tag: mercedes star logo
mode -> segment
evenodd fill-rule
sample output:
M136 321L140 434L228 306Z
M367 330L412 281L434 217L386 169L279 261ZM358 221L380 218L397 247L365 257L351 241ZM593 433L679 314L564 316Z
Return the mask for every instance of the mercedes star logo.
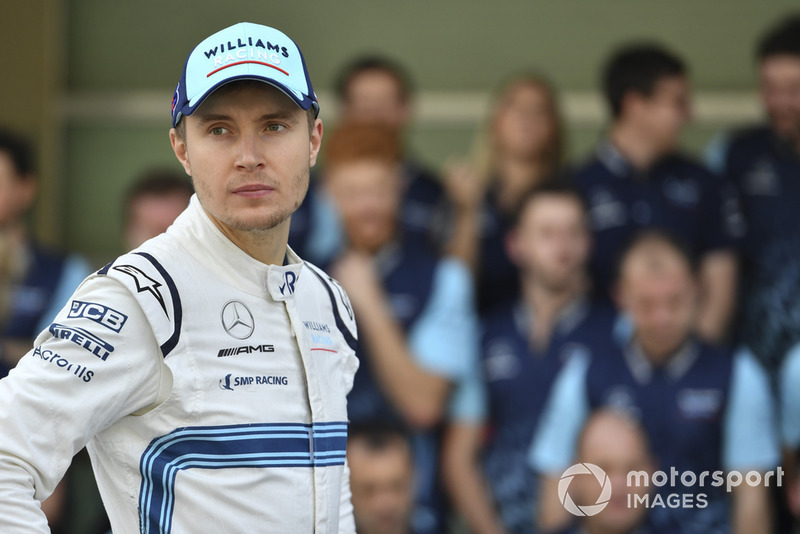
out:
M234 338L243 340L249 338L252 334L254 330L254 320L252 314L245 304L237 300L233 300L226 303L222 310L221 316L222 324L226 332Z

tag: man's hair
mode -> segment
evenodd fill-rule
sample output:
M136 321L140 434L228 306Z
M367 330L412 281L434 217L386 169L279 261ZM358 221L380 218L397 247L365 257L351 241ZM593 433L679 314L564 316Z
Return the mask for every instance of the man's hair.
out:
M566 198L573 200L584 213L587 211L588 207L584 198L579 190L575 187L570 178L566 173L562 172L552 176L544 181L543 183L532 188L522 195L516 208L513 212L511 222L513 227L517 227L531 204L540 198L550 196L556 196Z
M657 229L653 228L643 230L633 235L622 248L616 258L615 266L614 279L619 282L623 269L629 257L643 248L654 246L660 246L670 250L685 263L689 271L692 275L696 274L698 267L698 261L696 256L685 242L680 238L674 234L664 229Z
M392 165L400 163L402 152L402 147L398 133L395 129L381 123L344 123L327 138L325 165L330 167L340 164L346 164L365 160L376 161Z
M130 217L130 211L131 207L136 200L146 196L151 196L162 197L174 194L185 194L188 198L194 193L194 189L188 177L178 172L168 169L162 169L152 169L142 174L128 189L125 196L125 212L126 222Z
M796 13L782 19L778 24L770 28L763 36L758 43L756 51L757 60L762 61L772 56L779 55L791 55L800 57L800 13Z
M359 440L363 442L367 449L373 452L381 452L391 448L397 445L402 445L408 448L409 452L411 451L410 433L405 426L385 420L371 420L358 423L353 423L349 426L348 433L348 440L352 442Z
M413 85L407 71L401 64L394 60L386 57L373 55L359 57L348 64L340 71L335 84L336 91L339 101L344 101L347 97L351 81L362 73L378 71L386 74L392 77L395 81L399 90L400 97L404 102L409 100L413 92Z
M681 59L669 51L657 44L645 43L637 43L624 46L616 51L605 66L602 76L602 83L604 94L614 119L621 117L624 96L631 91L646 97L652 96L657 82L665 78L684 76L687 70L685 65Z
M34 158L35 158L32 146L26 139L8 130L0 128L0 152L7 154L11 160L18 177L25 178L32 176L35 172Z

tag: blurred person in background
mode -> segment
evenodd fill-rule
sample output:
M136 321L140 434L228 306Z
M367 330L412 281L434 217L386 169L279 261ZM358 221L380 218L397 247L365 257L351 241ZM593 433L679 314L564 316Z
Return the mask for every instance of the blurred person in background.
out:
M359 534L412 534L411 521L414 498L414 462L409 436L400 426L384 421L375 421L351 425L348 432L347 458L350 469L350 480L356 527Z
M737 248L743 229L735 195L702 166L679 153L678 144L680 133L690 117L690 94L687 68L681 59L657 44L633 44L621 48L612 55L603 71L603 91L612 115L612 122L606 139L599 144L594 155L575 172L576 182L586 198L594 234L595 246L591 266L597 293L609 296L615 260L626 241L640 229L663 228L680 237L700 259L700 303L695 326L698 333L708 341L717 342L725 337L735 301L737 278Z
M163 233L188 206L194 190L190 181L181 173L164 169L153 169L138 177L127 191L124 204L125 214L124 230L126 250L133 250L149 239Z
M35 337L47 327L78 285L92 271L89 265L82 257L53 250L37 242L27 229L27 217L35 201L38 188L38 180L35 173L33 149L27 141L7 130L0 130L0 378L6 375L31 348Z
M800 313L800 13L786 18L767 31L755 48L761 100L767 116L764 123L741 129L715 139L707 152L709 164L735 186L739 192L747 228L743 249L743 262L740 315L740 337L772 370L776 369L781 359L800 338L800 321L796 320Z
M526 192L557 172L563 161L563 127L554 89L543 77L532 73L511 77L497 91L487 125L475 154L476 163L453 165L444 176L445 188L452 207L453 226L448 245L449 253L464 260L475 271L478 289L478 309L485 314L496 304L515 299L520 292L517 271L504 248L504 239L520 201Z
M6 375L31 348L35 337L47 327L69 298L74 290L91 271L90 265L81 257L74 254L67 255L38 243L30 234L27 227L27 217L35 201L38 188L38 179L35 172L33 148L25 139L10 131L0 129L0 378ZM68 519L66 513L67 483L63 481L42 505L50 527L54 533L65 532Z
M589 300L587 264L590 248L590 235L582 200L578 191L554 181L535 189L524 197L508 236L509 255L519 269L522 286L521 296L498 307L481 321L482 333L480 360L471 364L469 377L459 384L453 399L443 450L443 475L451 498L472 532L483 534L532 532L534 527L533 507L537 479L526 466L527 452L553 380L566 360L574 353L587 353L611 341L614 313L610 306L596 305Z
M363 56L354 59L341 70L336 83L336 91L339 103L339 124L376 122L388 126L397 132L402 144L414 112L414 88L410 75L403 65L387 57L379 56ZM436 232L432 229L443 200L443 190L437 175L428 169L402 146L401 167L402 202L399 215L402 226L409 236L435 245Z
M800 342L788 351L787 355L783 358L777 377L777 381L780 403L784 467L786 472L786 479L785 495L789 510L794 520L794 531L800 530L800 462L800 404L800 358Z
M641 498L650 493L650 488L643 486L627 486L627 476L629 472L645 472L651 478L657 466L646 433L637 420L621 412L610 409L600 409L590 415L578 438L576 462L592 464L600 468L608 478L612 492L605 507L599 514L577 518L576 525L562 534L645 534L649 532L645 524L648 509L641 505L634 507L629 504L636 497ZM568 487L569 496L577 505L591 505L597 502L601 489L595 476L584 474L573 478Z
M774 469L780 461L773 399L767 374L751 353L743 348L735 352L704 343L693 332L699 282L689 252L679 241L662 232L651 230L637 235L625 249L619 264L617 296L621 310L629 316L634 330L629 336L615 336L616 342L595 350L591 357L573 357L562 369L553 386L530 451L530 464L542 477L539 517L544 527L559 527L571 519L558 498L558 479L572 461L580 429L591 411L603 407L622 410L639 420L646 432L661 471L694 472L714 471L764 472ZM657 491L665 500L670 493L707 494L707 506L652 507L647 524L653 531L667 534L692 533L704 534L733 532L740 534L769 531L771 512L768 487L742 483L726 495L725 488L677 484L677 488L666 484Z
M352 423L381 419L400 422L411 429L415 460L417 485L414 529L418 534L443 532L445 515L438 479L438 454L441 423L452 386L466 374L466 367L477 344L471 280L467 268L458 260L449 258L439 259L417 239L410 238L398 218L402 202L403 179L400 146L396 130L380 124L358 124L348 123L334 131L327 144L325 179L342 218L347 244L328 270L341 284L349 296L357 319L359 336L358 349L360 364L348 402L348 416Z

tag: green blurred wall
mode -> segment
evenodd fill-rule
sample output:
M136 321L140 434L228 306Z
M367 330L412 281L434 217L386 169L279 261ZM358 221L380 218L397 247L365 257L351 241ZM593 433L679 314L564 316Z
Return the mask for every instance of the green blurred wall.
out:
M59 165L52 165L54 187L60 188L58 218L45 221L44 234L62 238L67 246L85 253L98 264L120 251L120 203L124 189L139 172L158 164L178 169L168 145L168 110L175 83L189 48L205 36L229 24L247 19L280 27L301 45L317 92L329 95L336 72L354 54L377 51L397 58L411 70L420 94L486 94L501 78L517 70L536 69L546 73L565 94L592 94L599 67L613 45L635 38L657 39L669 45L688 59L697 92L747 94L753 89L752 47L757 36L780 16L799 7L797 0L685 0L659 1L629 0L496 1L416 0L397 2L357 0L313 1L198 0L187 2L144 0L133 1L87 0L17 2L0 0L4 14L22 21L20 6L58 4L63 31L54 51L64 58L52 67L62 69L59 81L61 115L48 123L59 136L61 150L52 152ZM422 119L413 128L409 141L416 153L436 167L450 155L467 154L480 122L476 120ZM602 119L570 122L568 132L572 155L583 155L602 132ZM688 148L696 151L725 123L706 120L691 126L684 140ZM36 34L1 41L23 53ZM38 78L32 75L30 90L35 91ZM6 19L0 28L15 30Z

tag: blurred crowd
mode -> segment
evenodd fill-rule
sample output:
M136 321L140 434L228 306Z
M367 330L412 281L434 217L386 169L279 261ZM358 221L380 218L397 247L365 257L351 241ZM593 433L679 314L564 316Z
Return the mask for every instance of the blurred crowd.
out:
M754 49L764 121L715 136L700 159L680 151L679 138L692 113L689 64L659 42L633 42L610 52L598 85L609 110L609 123L594 152L580 161L566 161L566 139L557 90L542 73L519 73L500 83L471 156L436 172L423 166L404 144L414 110L411 74L389 57L358 57L343 69L336 84L339 116L323 137L323 162L315 169L306 199L292 218L290 245L301 257L327 270L347 292L357 319L360 367L347 403L351 425L348 452L356 520L360 534L509 533L690 534L795 532L800 524L800 148L800 14L767 28ZM41 247L25 227L36 196L37 182L31 147L9 132L0 135L0 376L11 370L91 268L82 258ZM135 181L122 206L125 246L131 249L163 231L186 206L193 190L187 177L156 169ZM45 506L54 531L70 532L63 502L77 498L69 475ZM101 516L92 527L90 534L106 530ZM632 485L631 471L651 483ZM678 474L662 485L658 473ZM715 472L727 483L711 484Z

